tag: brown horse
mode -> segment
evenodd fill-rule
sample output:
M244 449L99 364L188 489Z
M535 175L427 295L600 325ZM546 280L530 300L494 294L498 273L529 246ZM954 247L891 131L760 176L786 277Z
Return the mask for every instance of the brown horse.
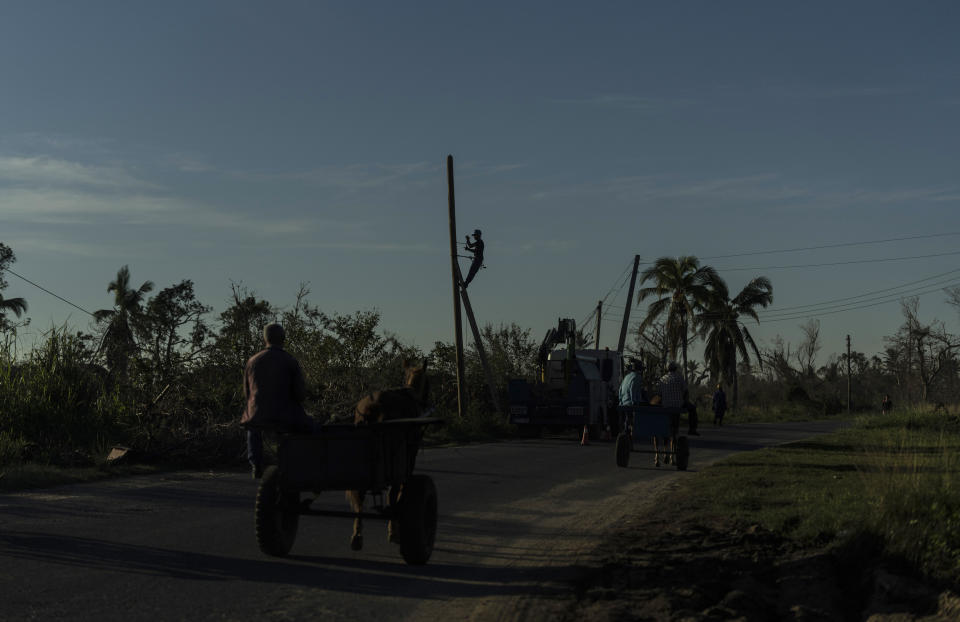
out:
M426 372L428 362L425 358L419 366L413 366L405 359L402 363L404 374L404 386L374 392L363 397L355 406L355 424L360 425L394 419L419 417L426 403L428 387ZM345 493L352 508L356 513L350 545L353 550L361 550L363 543L361 514L366 491L362 490L350 490ZM388 539L392 542L397 542L398 530L394 519L390 519L388 526ZM399 492L396 486L391 486L389 493L389 505L395 508Z

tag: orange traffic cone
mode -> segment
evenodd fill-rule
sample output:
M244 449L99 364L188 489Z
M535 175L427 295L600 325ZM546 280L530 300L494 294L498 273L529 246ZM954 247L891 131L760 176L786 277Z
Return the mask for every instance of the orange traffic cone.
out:
M589 438L588 427L586 424L583 429L581 441L581 446L588 445L589 445Z

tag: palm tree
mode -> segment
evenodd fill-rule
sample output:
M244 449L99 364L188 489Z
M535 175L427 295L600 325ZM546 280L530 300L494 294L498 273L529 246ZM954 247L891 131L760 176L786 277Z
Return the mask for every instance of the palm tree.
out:
M115 280L110 282L107 289L108 293L114 293L114 308L98 310L93 314L97 324L106 323L107 325L100 347L105 349L106 358L110 369L119 373L121 377L125 377L130 355L135 348L132 324L138 320L142 314L142 305L145 294L153 290L154 284L150 281L146 281L137 289L130 289L130 270L126 264L118 272Z
M12 311L18 319L27 309L28 305L24 298L8 298L6 299L0 294L0 324L3 320L3 317L7 311Z
M699 334L705 341L704 358L714 377L732 384L732 409L736 409L738 398L737 354L749 368L751 349L760 365L762 361L758 347L741 318L748 317L759 323L757 308L765 308L773 302L772 285L767 277L758 277L750 281L731 301L726 284L719 277L714 283L714 295L707 303L697 319Z
M707 303L712 295L713 283L720 278L714 269L708 266L701 267L697 258L692 256L682 256L677 258L663 257L657 259L651 267L641 273L641 284L649 281L653 281L653 286L639 289L638 303L653 296L659 297L649 305L647 314L640 326L640 332L665 314L665 328L670 345L670 355L675 358L678 345L682 352L682 367L685 381L687 374L687 352L689 325L697 310Z

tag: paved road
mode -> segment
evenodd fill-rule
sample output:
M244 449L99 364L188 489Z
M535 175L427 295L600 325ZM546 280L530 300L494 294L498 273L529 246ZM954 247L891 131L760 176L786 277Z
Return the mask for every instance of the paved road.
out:
M253 502L256 485L245 472L195 472L131 478L0 496L0 620L136 620L371 619L522 619L531 595L566 598L568 582L585 563L605 530L620 521L659 486L693 474L724 455L804 438L837 428L837 422L704 427L702 437L692 439L690 469L685 474L666 467L654 468L650 454L633 453L629 469L616 468L612 443L595 443L583 448L567 437L424 450L418 461L418 471L432 476L439 490L440 512L437 547L428 566L406 567L396 546L386 543L385 524L367 521L365 549L359 553L349 550L350 520L304 516L291 556L280 560L260 554L253 536ZM322 496L314 505L345 510L342 493Z

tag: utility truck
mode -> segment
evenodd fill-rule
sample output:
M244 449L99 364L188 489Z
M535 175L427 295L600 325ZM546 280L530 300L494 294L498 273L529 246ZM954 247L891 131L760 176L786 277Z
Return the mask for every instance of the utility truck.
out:
M616 412L617 396L622 364L619 352L606 349L580 349L576 347L576 327L573 319L559 319L557 327L548 331L538 351L538 379L532 383L524 379L511 379L509 385L510 422L518 426L522 433L536 436L543 427L589 426L590 433L595 437L609 425Z

